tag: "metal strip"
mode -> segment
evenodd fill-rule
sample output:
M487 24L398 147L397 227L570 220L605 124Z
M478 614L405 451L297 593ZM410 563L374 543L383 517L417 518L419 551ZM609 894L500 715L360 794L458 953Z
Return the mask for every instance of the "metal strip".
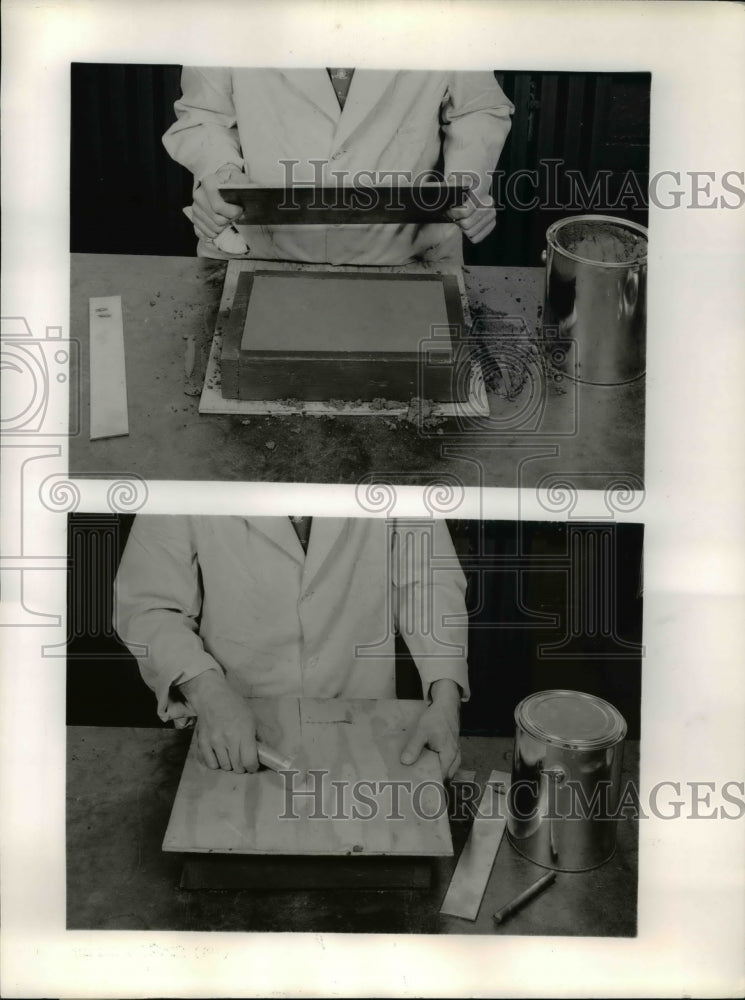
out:
M467 190L465 185L433 181L414 185L330 186L296 185L292 187L261 187L250 184L231 183L220 186L219 191L226 202L243 207L243 214L236 222L240 225L280 226L285 224L354 225L418 223L449 223L448 209L463 205Z
M124 342L121 296L89 298L90 355L90 440L129 434Z
M504 771L493 770L490 775L471 828L440 910L441 914L454 916L473 921L477 918L483 897L506 825L506 809L498 802L499 794L494 786L502 785L506 788Z

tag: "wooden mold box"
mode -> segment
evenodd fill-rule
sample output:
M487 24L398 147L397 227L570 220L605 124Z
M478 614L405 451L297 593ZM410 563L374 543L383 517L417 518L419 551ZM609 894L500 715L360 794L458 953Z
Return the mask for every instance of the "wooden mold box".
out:
M222 341L221 364L222 391L225 398L248 400L295 399L307 401L391 399L408 401L416 396L440 402L466 401L469 397L471 374L470 356L466 340L461 285L455 274L405 272L371 268L350 270L337 268L290 270L248 268L240 272Z
M424 706L421 701L280 699L250 700L257 718L259 739L294 760L296 789L319 790L318 796L295 796L288 807L288 788L285 776L267 769L247 775L209 769L199 761L194 741L187 757L163 843L163 850L197 854L311 856L349 856L349 860L374 856L428 857L449 856L453 853L448 816L437 755L427 749L413 766L401 765L399 756ZM381 781L406 781L398 796L398 818L392 818L391 789L381 789ZM303 773L313 769L327 771L323 779L302 778ZM331 782L343 782L342 798ZM373 801L375 809L363 802L364 796ZM358 816L351 814L356 802Z

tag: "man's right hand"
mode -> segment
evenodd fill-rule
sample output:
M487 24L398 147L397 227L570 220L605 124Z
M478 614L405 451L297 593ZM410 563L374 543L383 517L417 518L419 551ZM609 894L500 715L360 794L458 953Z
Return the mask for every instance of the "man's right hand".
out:
M192 207L194 228L199 238L212 241L232 222L242 214L242 207L226 203L220 195L218 188L232 180L246 180L245 176L237 166L232 169L223 167L216 172L204 177L194 193L194 199Z
M253 714L245 699L233 691L222 674L215 670L209 670L178 686L197 715L196 739L200 755L207 768L215 769L232 770L238 773L257 771L259 766L256 745L256 726Z

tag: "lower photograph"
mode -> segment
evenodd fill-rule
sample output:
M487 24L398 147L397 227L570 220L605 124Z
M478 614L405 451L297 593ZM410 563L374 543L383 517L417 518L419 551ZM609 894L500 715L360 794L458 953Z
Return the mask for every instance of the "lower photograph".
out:
M67 756L67 929L390 933L634 937L637 927L639 800L638 790L642 660L643 526L635 523L363 518L118 515L74 512L68 523Z

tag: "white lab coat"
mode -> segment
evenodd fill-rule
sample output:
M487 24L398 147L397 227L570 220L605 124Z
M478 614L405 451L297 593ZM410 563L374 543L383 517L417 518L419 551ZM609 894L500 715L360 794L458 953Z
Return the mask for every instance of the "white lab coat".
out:
M359 172L366 172L365 183L392 183L385 171L407 171L413 181L438 168L445 176L456 171L474 172L482 177L495 168L510 127L513 108L490 72L448 72L355 70L343 112L325 69L295 70L183 68L181 97L175 104L177 119L163 137L170 156L193 172L196 182L228 163L244 169L248 180L261 186L287 186L290 168L282 162L295 160L293 180L304 184L338 184L332 172L343 171L347 186ZM395 265L417 260L462 262L461 231L453 224L412 225L238 227L249 247L249 257L360 265ZM201 242L199 252L212 256L226 256Z
M144 679L155 692L160 719L185 720L194 714L173 688L208 669L223 670L234 689L247 696L281 696L395 698L394 628L399 627L419 670L425 693L436 679L453 678L468 698L465 580L444 521L402 526L379 519L315 518L306 555L288 517L162 516L137 516L122 558L116 581L117 632L137 658Z

